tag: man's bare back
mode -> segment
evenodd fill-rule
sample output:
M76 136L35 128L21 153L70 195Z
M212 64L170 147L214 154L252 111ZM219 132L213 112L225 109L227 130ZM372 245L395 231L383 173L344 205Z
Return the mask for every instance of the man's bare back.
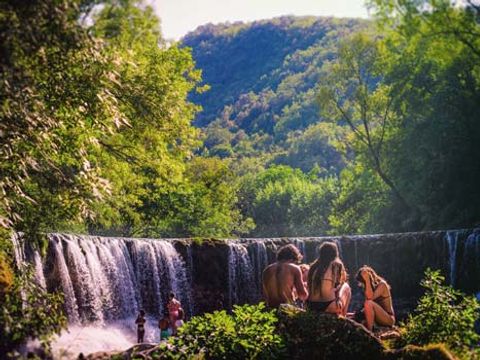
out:
M294 297L294 289L300 300L304 300L309 296L302 280L302 275L300 267L288 261L278 261L275 263L270 265L264 270L262 278L264 295L268 306L273 307L277 307L283 303L293 304L296 299Z

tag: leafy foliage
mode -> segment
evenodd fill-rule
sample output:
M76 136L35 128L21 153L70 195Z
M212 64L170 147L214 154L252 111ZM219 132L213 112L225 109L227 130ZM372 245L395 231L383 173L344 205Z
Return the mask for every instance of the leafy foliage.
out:
M273 310L267 311L262 303L257 305L235 306L231 316L224 311L220 311L193 318L179 329L179 336L171 341L176 349L170 358L191 358L196 355L203 354L206 359L271 359L280 358L283 347L282 337L275 332L278 319Z
M0 208L1 224L29 232L34 232L45 225L92 215L91 204L105 193L106 187L96 168L91 166L89 154L98 147L96 140L100 134L111 132L126 123L124 117L119 114L115 99L107 89L116 77L108 61L102 54L99 44L90 38L76 21L80 16L79 1L66 0L53 3L39 0L33 2L3 1L0 10L0 26L2 30L0 50L1 83L0 140Z
M256 236L283 236L316 235L330 231L328 217L330 213L330 206L337 193L337 183L335 178L318 178L314 171L309 174L305 174L300 170L281 165L282 166L273 166L266 170L260 172L255 176L244 176L239 195L241 199L242 209L246 216L254 219L256 227L252 233Z
M334 202L329 218L331 232L377 232L406 231L475 226L479 221L479 168L475 165L480 158L478 116L480 74L478 5L470 0L458 6L449 1L402 1L376 0L368 2L376 18L377 30L367 23L344 20L287 17L247 24L207 25L188 35L182 43L193 48L193 56L204 72L206 82L212 85L211 92L191 97L206 109L196 120L206 133L204 155L232 159L233 169L243 176L254 162L258 165L253 172L278 164L301 168L307 174L318 165L321 178L341 174L337 183L340 195ZM260 59L244 56L260 38L271 42L261 47ZM258 225L254 233L259 234L263 220L249 213ZM289 212L290 200L279 200L274 203L285 205L284 214ZM240 196L240 206L245 210L243 197L254 200L244 194ZM298 224L292 230L302 234L302 227ZM233 72L236 81L225 81ZM275 45L280 42L286 45L282 48Z
M420 300L414 314L409 316L405 325L402 339L406 344L423 345L431 343L445 343L454 350L460 353L467 351L469 348L478 346L480 340L480 336L475 332L474 324L479 315L480 305L476 299L468 296L453 288L444 284L445 278L437 271L427 270L424 279L420 284L427 290Z
M192 94L192 100L201 104L204 110L196 117L195 124L202 127L206 135L204 154L241 161L246 157L258 157L265 163L286 164L308 172L317 164L328 169L329 174L338 173L343 166L342 156L332 144L339 132L327 127L313 129L301 139L295 140L306 129L320 121L316 99L317 82L326 74L320 66L335 56L338 40L351 32L367 26L366 22L360 20L286 16L270 20L228 25L206 25L187 35L182 41L182 46L191 46L194 59L203 72L204 81L210 85L210 90L201 94ZM304 141L309 151L299 150Z
M67 319L63 312L63 295L56 293L48 293L42 287L35 283L34 279L33 272L26 269L22 273L15 277L13 285L8 292L0 294L2 305L0 309L0 352L5 355L30 339L39 339L43 345L47 345L52 336L59 333L66 325Z

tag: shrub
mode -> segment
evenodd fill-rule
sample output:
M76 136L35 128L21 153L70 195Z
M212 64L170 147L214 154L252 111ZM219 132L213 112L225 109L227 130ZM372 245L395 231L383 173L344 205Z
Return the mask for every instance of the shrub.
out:
M280 335L275 333L278 320L274 311L266 311L264 303L256 305L235 306L232 315L228 314L224 311L218 311L193 318L179 330L179 336L171 341L176 350L169 355L163 353L163 358L173 359L182 358L231 359L279 359L283 351L283 341Z
M414 313L409 316L403 330L403 342L407 344L420 345L426 345L430 343L444 343L459 354L464 353L470 348L479 344L480 336L474 331L474 324L479 315L480 305L474 297L467 296L461 292L452 288L451 286L444 285L445 278L440 275L439 271L433 271L429 269L425 272L425 277L421 284L426 290L425 294L421 297Z
M65 327L67 320L63 312L63 296L58 293L48 293L39 285L33 279L33 272L28 269L15 277L12 286L5 293L0 295L0 354L7 354L26 342L30 339L39 339L42 345L47 345L53 334L58 333Z

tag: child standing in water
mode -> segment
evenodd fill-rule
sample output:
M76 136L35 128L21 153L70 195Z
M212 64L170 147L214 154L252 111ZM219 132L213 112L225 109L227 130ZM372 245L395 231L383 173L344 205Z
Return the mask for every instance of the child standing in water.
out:
M168 330L169 330L170 323L167 316L164 316L163 318L159 320L160 337L160 341L163 340L167 339L170 335Z
M135 324L137 324L137 341L138 343L142 343L144 342L145 328L145 323L146 321L145 316L145 312L144 310L140 310L139 314L136 319Z

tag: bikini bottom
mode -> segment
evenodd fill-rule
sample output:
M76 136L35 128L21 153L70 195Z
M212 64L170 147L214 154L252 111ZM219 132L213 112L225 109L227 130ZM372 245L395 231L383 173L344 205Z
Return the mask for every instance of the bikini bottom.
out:
M335 299L328 301L311 301L307 300L306 305L307 305L307 309L312 311L319 312L325 312L329 305L335 301Z

